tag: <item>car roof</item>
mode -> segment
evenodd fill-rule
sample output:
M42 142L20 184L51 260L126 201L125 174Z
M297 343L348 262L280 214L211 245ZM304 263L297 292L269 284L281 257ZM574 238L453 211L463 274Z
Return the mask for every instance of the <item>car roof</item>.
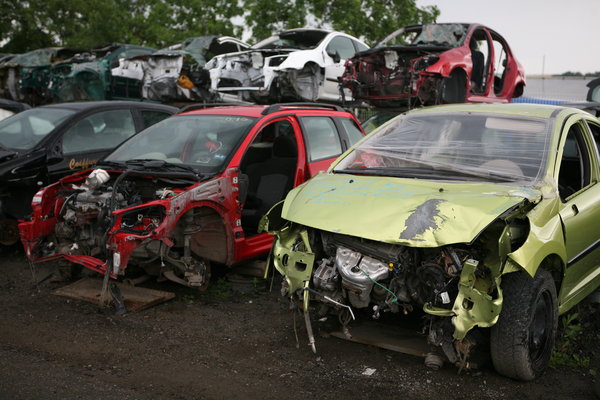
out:
M87 102L75 102L54 104L42 106L44 108L54 108L67 109L76 111L80 111L104 108L118 108L122 107L145 108L153 108L158 110L162 110L175 112L179 109L175 107L161 104L135 101L89 101Z
M434 114L450 112L455 112L492 113L525 116L543 118L553 118L559 113L564 110L570 110L575 113L584 113L583 111L572 108L558 106L535 104L513 103L501 103L489 104L481 103L479 104L457 104L438 106L427 107L410 111L409 114Z
M221 106L217 104L213 105L208 105L200 104L183 109L179 115L236 115L252 117L260 117L273 114L277 112L302 114L307 112L312 113L335 113L339 112L346 113L350 112L336 105L313 103L281 103L268 106L264 105L225 105Z

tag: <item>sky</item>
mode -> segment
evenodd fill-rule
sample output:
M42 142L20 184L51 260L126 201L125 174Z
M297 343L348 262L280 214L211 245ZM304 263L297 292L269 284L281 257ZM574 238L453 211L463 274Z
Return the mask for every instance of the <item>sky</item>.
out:
M587 73L600 71L600 0L416 0L419 7L431 5L437 6L441 13L436 22L453 22L478 23L488 26L504 37L512 50L514 56L520 61L528 75L547 74L558 74L568 71Z

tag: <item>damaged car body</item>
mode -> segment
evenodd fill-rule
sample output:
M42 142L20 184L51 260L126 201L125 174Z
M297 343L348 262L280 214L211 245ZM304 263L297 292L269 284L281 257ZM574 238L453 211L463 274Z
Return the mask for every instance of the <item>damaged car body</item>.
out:
M5 246L13 245L19 241L17 221L28 216L32 211L30 206L32 198L40 188L78 170L88 169L118 145L137 132L175 113L178 109L166 105L119 101L70 103L48 105L26 110L0 121L0 245Z
M157 49L141 46L115 43L80 53L69 59L52 66L51 77L48 88L55 102L84 101L94 101L114 99L142 99L141 86L138 81L122 76L111 74L112 69L117 68L121 59L128 59L153 53Z
M356 117L336 106L313 104L282 104L269 106L238 106L220 107L192 106L188 110L161 122L133 137L98 164L98 168L67 177L39 191L32 201L33 215L30 221L22 222L19 228L27 256L34 262L60 260L81 265L114 278L125 275L129 265L150 275L168 279L187 286L202 289L208 285L212 265L231 265L266 255L272 246L272 235L257 232L258 220L292 188L324 169L339 155L364 136Z
M50 81L52 65L72 57L84 50L79 49L61 48L45 48L14 56L0 65L0 87L2 91L2 97L20 102L24 102L33 106L45 104L51 102L51 97L48 87Z
M232 37L222 36L201 36L187 39L182 43L162 49L152 54L131 59L122 59L120 65L112 71L113 76L128 76L141 81L142 97L151 100L164 102L175 101L205 101L210 100L212 96L209 90L211 82L209 72L204 68L208 60L217 55L247 50L249 45Z
M344 69L344 62L358 52L369 48L361 41L344 33L315 29L302 28L284 31L255 45L248 51L214 57L206 66L210 73L212 91L220 94L223 99L234 98L238 100L251 101L262 104L279 101L323 101L340 102L341 98L338 80Z
M359 53L347 62L340 86L350 90L355 100L364 101L376 107L396 107L471 102L507 102L512 98L522 96L525 83L524 69L515 58L505 39L493 30L478 24L445 23L408 26L389 35L370 49Z
M599 157L600 121L587 113L571 108L493 104L443 106L411 111L383 125L337 160L327 172L295 189L263 218L260 227L277 235L270 261L284 277L282 292L304 311L310 342L314 346L309 314L311 301L322 305L316 318L336 313L345 329L359 311L377 318L389 312L401 326L406 314L422 315L422 330L430 347L425 363L438 368L445 360L467 369L474 346L490 344L492 362L499 373L515 379L532 380L541 374L550 358L559 317L600 285L600 229L595 222L600 216Z

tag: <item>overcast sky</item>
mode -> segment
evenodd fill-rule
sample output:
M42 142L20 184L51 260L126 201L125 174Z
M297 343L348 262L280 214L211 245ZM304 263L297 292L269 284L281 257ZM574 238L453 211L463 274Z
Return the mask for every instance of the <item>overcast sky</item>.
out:
M570 70L585 73L600 71L600 0L426 0L417 0L417 6L437 5L441 13L437 22L476 22L488 26L496 31L506 39L514 54L524 67L527 74L541 74L543 64L545 74L559 74Z

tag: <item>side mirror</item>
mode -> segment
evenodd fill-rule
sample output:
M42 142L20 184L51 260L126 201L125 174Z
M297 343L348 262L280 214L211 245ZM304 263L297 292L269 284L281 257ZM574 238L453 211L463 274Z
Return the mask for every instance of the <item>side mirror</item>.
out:
M52 154L54 155L48 155L46 159L46 164L49 165L53 165L58 163L62 161L63 159L64 158L60 155L56 155Z
M336 51L332 51L328 50L327 53L332 59L333 59L334 63L339 63L341 60L341 58L338 52Z
M46 156L46 164L49 165L53 165L58 163L62 161L64 158L62 151L62 145L58 143L55 143L52 149L48 151L47 155Z

